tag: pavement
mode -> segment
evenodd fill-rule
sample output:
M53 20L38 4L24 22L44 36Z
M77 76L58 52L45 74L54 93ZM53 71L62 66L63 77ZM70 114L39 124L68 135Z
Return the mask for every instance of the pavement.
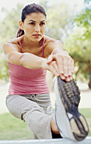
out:
M80 90L81 94L81 100L79 106L79 108L91 108L91 89L88 88L88 85L80 82L77 82L77 84ZM5 102L6 97L8 94L9 83L1 85L0 86L0 114L8 112L8 108L7 110ZM52 107L55 107L55 93L54 92L50 92L50 96L52 105Z

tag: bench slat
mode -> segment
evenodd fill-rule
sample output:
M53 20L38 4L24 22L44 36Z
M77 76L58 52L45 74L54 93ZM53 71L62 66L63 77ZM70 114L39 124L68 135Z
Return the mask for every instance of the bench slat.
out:
M66 139L52 139L48 140L50 139L35 140L0 140L0 144L91 144L91 137L87 137L86 139L80 142L76 142Z

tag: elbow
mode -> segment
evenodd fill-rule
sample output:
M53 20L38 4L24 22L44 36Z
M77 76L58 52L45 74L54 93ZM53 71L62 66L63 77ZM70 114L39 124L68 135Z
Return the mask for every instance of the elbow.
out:
M23 59L24 55L22 54L19 58L19 65L24 66L24 60Z
M19 58L19 65L20 65L24 67L29 68L29 64L26 56L24 55L26 54L22 54Z
M7 46L7 43L4 43L2 47L2 50L5 54L5 50Z

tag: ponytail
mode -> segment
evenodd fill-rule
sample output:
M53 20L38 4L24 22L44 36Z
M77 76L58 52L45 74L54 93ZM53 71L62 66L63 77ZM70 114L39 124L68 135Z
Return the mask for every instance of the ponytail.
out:
M24 30L20 29L19 29L17 33L17 37L19 37L23 35L24 34Z

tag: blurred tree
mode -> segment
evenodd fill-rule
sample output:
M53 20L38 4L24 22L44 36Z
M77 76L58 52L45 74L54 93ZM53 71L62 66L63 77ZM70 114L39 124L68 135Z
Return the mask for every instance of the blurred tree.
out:
M71 31L71 27L70 22L73 18L74 13L74 9L73 8L69 10L69 9L68 5L62 3L61 5L60 3L58 4L52 5L47 11L48 16L47 19L48 23L47 24L46 34L49 36L54 38L57 39L61 40L63 42L66 37L67 37L69 32Z
M39 4L45 9L46 12L49 7L48 4L48 0L40 0Z
M22 4L17 4L15 9L14 7L10 12L8 12L4 9L5 12L7 12L6 15L6 16L3 20L0 26L0 32L1 32L0 36L0 40L1 44L2 44L15 37L16 37L16 34L19 28L19 24L18 23L20 19L20 13L23 6Z
M89 79L89 84L88 84L91 89L91 76L89 78L89 75L91 75L91 10L91 6L89 2L90 2L89 0L85 0L85 7L81 12L81 13L74 18L74 26L75 24L74 30L75 28L74 33L70 34L68 38L65 41L64 46L65 44L65 49L69 51L70 54L73 58L75 62L76 68L76 74L78 74L79 75L81 79L83 79L82 75L79 74L83 74L84 77Z
M76 30L77 31L73 33L75 34L72 34L66 39L64 43L64 47L69 53L72 57L74 59L76 68L76 73L75 71L76 76L80 74L84 74L82 75L86 78L88 78L89 74L91 71L91 47L90 49L91 45L91 42L88 40L84 40L86 41L80 40L82 39L78 37L81 37L81 29L79 28L80 29Z
M15 37L16 37L16 34L19 28L18 22L20 19L20 12L23 6L24 5L18 4L17 4L16 8L11 10L9 13L6 9L2 9L6 14L6 16L0 24L0 79L3 79L7 81L8 79L8 75L9 77L8 72L8 64L7 64L5 56L2 52L2 45L6 42Z
M40 0L40 4L43 6L47 13L47 22L46 35L47 35L53 38L58 39L62 41L64 41L64 40L68 35L72 28L70 22L73 18L76 12L76 7L74 6L75 7L71 7L69 6L68 8L68 4L66 4L63 2L59 3L55 2L57 3L50 5L48 2L50 1L46 0Z
M83 34L82 37L83 40L90 39L91 39L91 1L89 0L84 0L84 3L85 7L81 12L79 15L78 14L74 20L79 27L84 28Z

